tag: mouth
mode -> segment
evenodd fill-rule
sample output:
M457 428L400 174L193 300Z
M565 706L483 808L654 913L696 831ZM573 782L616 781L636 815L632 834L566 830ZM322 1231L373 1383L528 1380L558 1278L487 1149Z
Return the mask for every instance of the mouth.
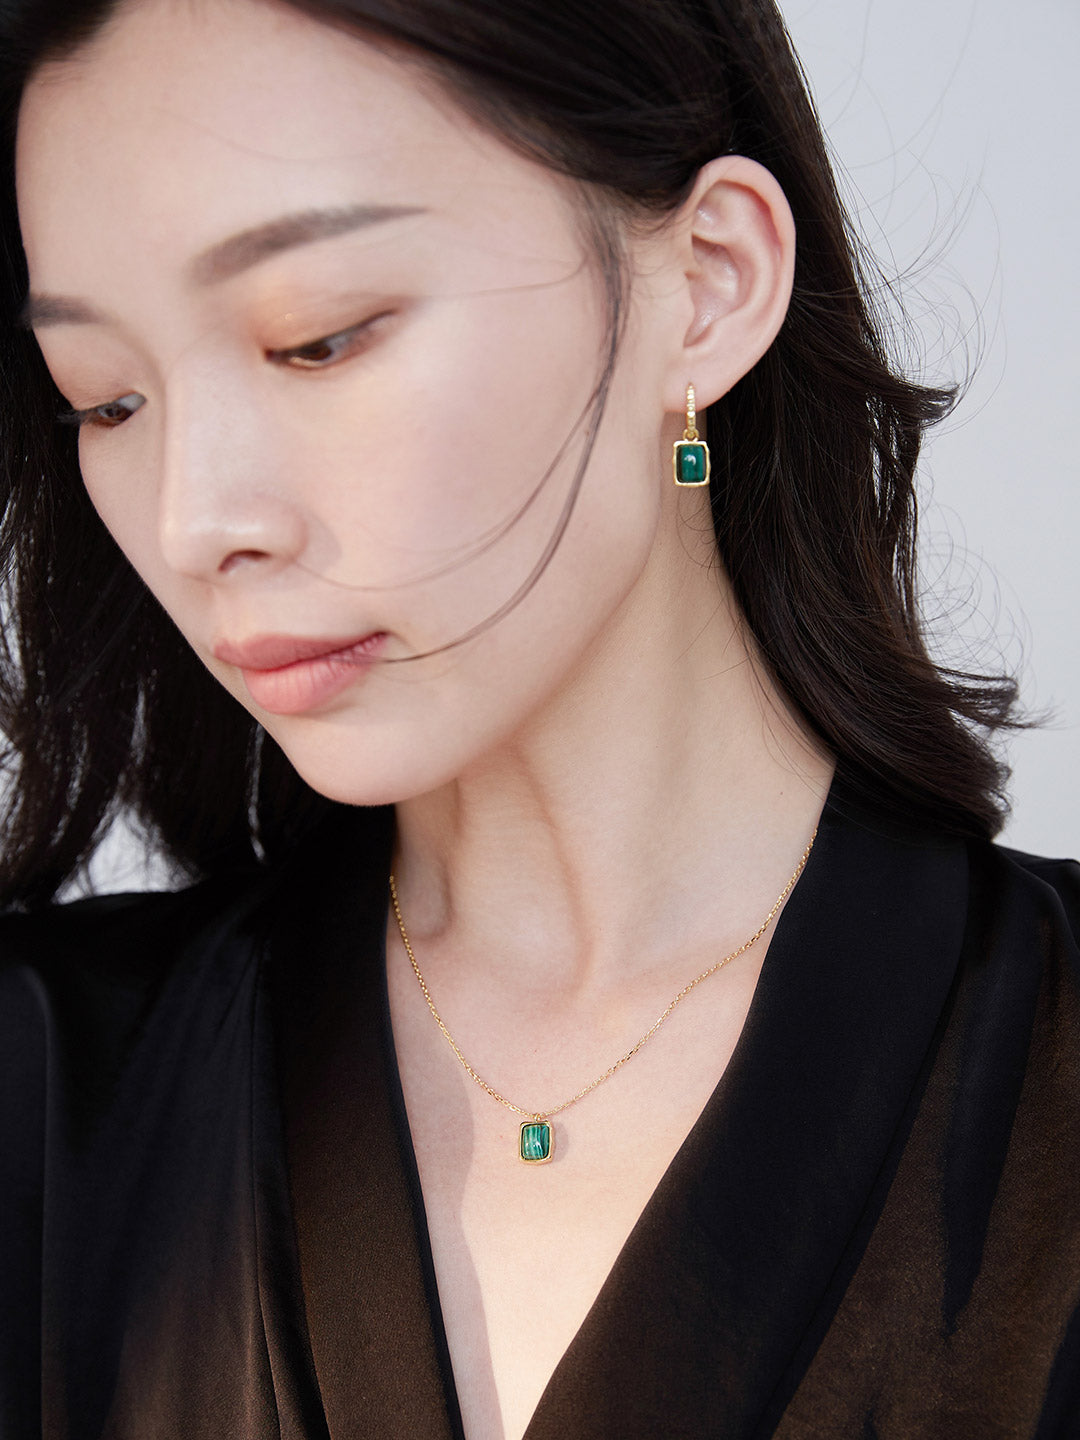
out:
M377 658L387 638L386 632L372 632L360 637L303 637L272 635L255 637L242 643L222 641L213 646L212 652L216 659L239 669L252 700L261 709L280 715L299 714L317 708L345 690L365 674Z

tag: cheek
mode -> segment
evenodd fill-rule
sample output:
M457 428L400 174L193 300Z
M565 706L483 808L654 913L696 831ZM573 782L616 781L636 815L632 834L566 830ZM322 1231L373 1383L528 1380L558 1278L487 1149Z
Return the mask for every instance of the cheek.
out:
M164 579L158 546L158 505L152 457L146 453L146 445L110 445L110 434L95 435L86 428L80 436L79 461L84 486L98 516L134 568L155 593Z
M161 510L156 448L147 437L134 442L126 438L121 447L118 433L80 437L80 464L85 488L97 515L137 574L217 680L245 706L250 701L236 673L209 660L208 647L211 642L213 596L209 587L196 584L167 563L160 544Z
M395 594L395 604L418 605L448 624L467 624L496 607L533 568L555 528L583 454L587 427L584 419L602 364L603 319L589 289L581 285L434 301L423 324L351 384L332 395L322 416L297 437L297 446L316 456L321 481L309 501L323 528L338 537L326 579Z
M585 451L591 398L602 368L606 318L590 276L575 281L434 300L416 323L360 364L314 374L268 367L229 372L216 354L194 351L157 407L113 431L84 432L80 458L89 497L128 559L189 639L203 650L209 607L233 609L238 587L231 581L220 594L171 568L160 544L163 510L176 508L223 532L245 519L257 527L268 504L294 512L309 543L300 565L274 579L295 593L306 628L316 633L378 626L398 634L408 650L427 651L463 636L511 601L544 560ZM655 525L655 480L640 430L646 410L620 366L605 420L568 532L538 584L539 605L527 603L488 633L484 652L506 682L531 688L552 666L559 667L633 580ZM265 619L257 602L244 609L251 629ZM168 476L163 471L164 429L170 429ZM173 411L163 427L162 403Z

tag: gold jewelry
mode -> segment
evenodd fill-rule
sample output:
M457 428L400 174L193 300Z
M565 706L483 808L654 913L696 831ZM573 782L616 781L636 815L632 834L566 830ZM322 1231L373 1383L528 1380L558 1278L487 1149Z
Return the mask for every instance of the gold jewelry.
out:
M394 875L390 875L390 895L402 941L430 1011L457 1058L471 1079L494 1099L514 1113L526 1117L519 1126L518 1156L527 1164L549 1163L554 1153L554 1134L551 1118L575 1103L608 1079L638 1052L663 1024L675 1008L692 989L751 948L766 932L801 875L810 855L817 833L816 827L795 870L767 916L755 932L735 950L713 964L677 993L657 1020L636 1044L598 1077L562 1103L537 1112L516 1105L498 1092L476 1072L466 1059L438 1012L417 962L406 931L399 902Z
M698 488L708 485L711 473L711 460L708 444L699 434L696 423L696 403L694 385L688 383L686 405L686 424L683 439L675 443L673 453L673 476L676 485L687 488Z

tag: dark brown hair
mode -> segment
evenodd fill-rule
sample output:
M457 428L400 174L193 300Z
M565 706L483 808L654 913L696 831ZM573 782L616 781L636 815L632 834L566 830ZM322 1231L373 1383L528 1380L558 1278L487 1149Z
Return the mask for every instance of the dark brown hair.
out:
M987 741L995 729L1013 723L1014 682L939 669L926 654L916 600L914 473L923 431L951 406L952 392L916 384L892 366L858 245L839 200L815 112L781 18L771 0L486 0L286 0L319 20L399 47L435 71L463 105L508 142L573 180L609 213L657 219L679 206L701 165L719 154L742 153L769 167L786 192L799 230L794 295L779 337L759 364L707 416L713 463L712 507L720 555L763 659L795 708L836 756L849 784L873 799L959 834L991 836L1002 823L1004 769ZM16 323L28 283L14 200L13 141L19 96L37 65L75 52L121 9L116 0L0 0L0 492L4 628L0 659L0 721L8 736L9 800L0 835L0 902L32 906L46 902L82 864L117 807L128 806L186 874L197 875L250 867L280 857L331 804L308 788L252 718L210 677L103 529L80 483L74 433L54 421L61 402L32 336ZM611 294L618 294L619 254L611 249L598 257Z

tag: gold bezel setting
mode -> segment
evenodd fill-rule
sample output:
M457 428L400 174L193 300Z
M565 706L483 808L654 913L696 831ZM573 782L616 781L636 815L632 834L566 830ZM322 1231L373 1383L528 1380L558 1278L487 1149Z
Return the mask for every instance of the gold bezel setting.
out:
M676 485L682 488L701 488L709 484L711 473L711 460L708 447L701 439L683 439L675 443L673 451L673 477ZM682 452L690 448L696 450L703 456L705 469L704 478L696 481L688 481L681 478L680 473L680 460Z
M555 1145L554 1127L551 1121L543 1118L532 1117L521 1122L519 1126L519 1147L518 1152L521 1162L530 1166L540 1165L550 1163L553 1158ZM548 1143L547 1154L541 1157L527 1157L524 1153L524 1133L526 1129L541 1125L546 1126L548 1134Z

